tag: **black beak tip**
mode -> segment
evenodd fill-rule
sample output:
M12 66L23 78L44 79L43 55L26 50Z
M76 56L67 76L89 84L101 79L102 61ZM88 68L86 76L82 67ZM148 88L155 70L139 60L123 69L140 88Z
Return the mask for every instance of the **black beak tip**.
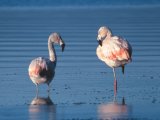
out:
M100 39L98 42L101 47L102 45L102 41Z
M63 53L65 46L65 45L66 44L62 44L61 46L62 50Z

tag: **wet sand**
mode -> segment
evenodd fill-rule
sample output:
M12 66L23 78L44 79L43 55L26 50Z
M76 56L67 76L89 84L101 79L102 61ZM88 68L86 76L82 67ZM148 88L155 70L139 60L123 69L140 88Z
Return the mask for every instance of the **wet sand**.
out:
M160 80L160 62L160 42L159 38L160 34L160 15L158 12L160 8L145 8L124 8L80 9L8 9L0 9L0 80L0 119L40 119L100 119L121 118L128 119L159 119L160 103ZM112 69L108 67L97 58L95 51L98 44L96 40L98 28L103 25L106 25L110 27L115 35L120 35L127 39L131 44L133 48L133 62L126 66L125 76L123 76L120 68L116 69L118 81L118 91L117 102L113 104L113 76ZM35 100L36 92L35 86L30 80L28 76L28 65L33 58L40 56L48 57L47 40L50 33L55 31L59 32L66 43L66 49L62 54L60 47L56 45L56 49L58 60L55 77L52 83L50 98L48 98L46 85L42 85L39 87L40 91L39 97L41 102L38 104L48 104L45 100L50 100L49 105L31 105L32 101ZM121 103L124 96L125 100L125 105Z

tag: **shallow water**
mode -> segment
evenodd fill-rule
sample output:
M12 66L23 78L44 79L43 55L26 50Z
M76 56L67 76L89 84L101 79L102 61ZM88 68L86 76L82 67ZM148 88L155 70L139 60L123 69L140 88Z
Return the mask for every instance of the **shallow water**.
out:
M0 9L0 16L0 80L0 118L5 119L55 119L100 119L101 117L107 119L116 117L125 119L129 118L142 119L159 119L160 99L160 80L159 70L160 66L159 62L160 58L160 42L159 38L160 26L160 14L157 12L160 8L109 8L107 9L31 9L14 9L10 10ZM101 107L107 109L108 105L113 102L113 76L112 69L108 67L97 58L95 52L97 45L97 29L103 25L108 25L112 30L114 34L122 36L130 42L133 48L133 62L126 66L125 76L123 76L120 69L116 69L118 80L118 94L117 98L118 108L115 104L116 109L126 108L126 112L116 112L108 113L106 110L101 112ZM28 77L28 65L33 58L40 56L48 57L47 40L50 33L55 31L59 32L66 43L65 51L62 53L59 46L56 46L56 50L58 59L55 78L52 82L52 89L50 94L50 98L53 104L49 106L31 106L30 103L35 97L35 87ZM39 97L47 98L47 86L41 84ZM126 107L123 106L121 101L124 96L125 98ZM34 110L39 112L34 113ZM20 112L21 114L17 116Z

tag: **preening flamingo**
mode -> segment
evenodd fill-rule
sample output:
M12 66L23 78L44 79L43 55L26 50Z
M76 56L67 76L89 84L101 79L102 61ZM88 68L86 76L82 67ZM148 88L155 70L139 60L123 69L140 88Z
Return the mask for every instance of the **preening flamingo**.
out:
M128 41L124 39L121 37L117 36L113 36L111 31L108 27L104 26L101 26L98 31L98 35L97 39L99 44L97 48L96 53L99 59L104 62L110 67L113 68L114 80L114 96L116 96L117 92L117 82L115 68L120 67L122 67L122 71L124 75L124 69L126 64L130 62L131 62L132 58L131 59L132 53L132 48Z
M32 60L29 66L28 73L29 71L29 76L32 81L36 86L37 90L37 94L38 92L38 85L44 83L46 83L48 86L48 91L50 88L49 86L55 74L56 62L57 62L56 55L54 47L54 44L59 44L62 48L62 53L64 50L65 44L61 37L58 33L53 33L49 36L48 41L48 46L49 54L49 58L47 58L39 57Z

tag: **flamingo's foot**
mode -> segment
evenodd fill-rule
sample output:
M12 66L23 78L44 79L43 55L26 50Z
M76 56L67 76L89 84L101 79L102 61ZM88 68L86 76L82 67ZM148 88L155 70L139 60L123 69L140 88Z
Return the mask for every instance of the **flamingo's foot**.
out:
M114 83L114 96L118 95L117 94L117 80L115 78Z

